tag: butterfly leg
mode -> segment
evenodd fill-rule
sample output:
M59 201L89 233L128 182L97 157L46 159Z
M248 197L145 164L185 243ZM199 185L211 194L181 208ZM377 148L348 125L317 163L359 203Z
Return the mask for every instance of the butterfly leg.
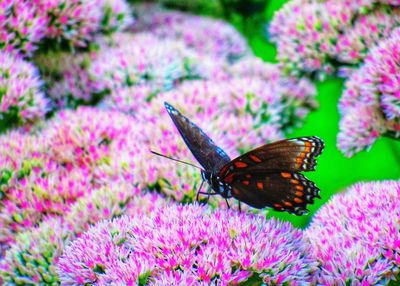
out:
M241 211L241 203L242 202L238 201L238 207L240 213Z
M230 207L229 203L227 199L225 199L226 203L228 207L229 210L230 208Z
M199 201L199 195L203 193L204 192L201 192L202 187L204 183L204 180L202 180L202 181L199 188L197 192L196 199L196 201Z

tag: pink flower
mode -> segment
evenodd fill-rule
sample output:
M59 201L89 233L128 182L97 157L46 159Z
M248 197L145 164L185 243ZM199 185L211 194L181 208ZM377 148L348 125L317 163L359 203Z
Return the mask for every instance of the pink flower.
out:
M278 49L278 57L288 71L296 75L307 73L320 77L336 72L337 67L358 64L366 57L369 50L386 38L399 23L399 11L397 7L375 5L380 2L395 6L400 6L399 1L324 1L320 2L316 1L295 0L287 3L281 10L277 12L270 26L269 31L273 41L277 43Z
M20 58L4 52L0 52L0 87L2 95L0 101L0 111L2 124L6 126L10 126L18 124L31 123L44 118L47 110L47 105L48 103L41 91L42 83L38 76L38 73L36 69L31 63L27 62Z
M399 273L399 262L400 252L399 235L400 227L398 221L400 210L398 199L400 192L400 181L385 181L381 182L360 183L351 187L344 193L335 195L330 201L322 207L304 233L311 244L311 253L321 264L320 271L316 272L315 279L318 284L329 285L367 285L386 284Z
M151 217L130 217L126 216L110 221L103 221L76 240L68 247L58 263L58 272L62 284L75 285L79 283L114 283L119 284L136 283L140 280L152 284L159 285L168 281L194 281L198 283L242 283L251 277L259 282L282 284L295 281L293 285L306 283L315 269L315 263L309 259L307 246L304 244L301 231L295 229L289 224L272 220L266 221L264 217L224 210L212 212L207 208L195 205L171 206L158 209Z
M3 0L0 4L0 45L4 50L5 52L30 56L37 48L37 44L45 37L46 19L45 15L38 12L32 1L20 0Z
M96 83L89 75L88 70L92 62L96 57L97 53L93 52L67 53L65 52L49 52L36 55L34 61L38 66L39 69L48 88L47 93L53 102L53 108L74 107L83 104L92 104L97 102L102 96L102 95L96 92Z
M376 48L372 49L363 66L358 70L353 72L346 84L346 88L343 94L339 105L342 116L338 138L338 145L341 150L349 156L355 153L371 146L378 137L384 134L388 134L395 138L400 137L400 95L398 91L400 87L398 76L400 73L400 59L398 55L400 51L399 38L400 40L400 30L395 30L387 40L381 42Z
M337 138L338 142L338 147L345 155L349 157L362 150L370 148L372 144L376 141L381 134L385 133L386 130L382 116L377 109L372 106L368 106L359 104L346 111L340 122L340 130Z
M123 183L112 183L87 194L71 206L70 211L65 213L63 217L59 217L47 218L36 227L20 233L16 236L15 241L6 252L3 259L0 263L0 278L2 278L4 283L26 283L30 282L36 284L61 283L55 270L55 266L64 250L65 246L72 240L80 236L84 231L88 230L91 224L94 224L103 219L107 219L125 214L133 216L149 215L162 205L169 202L159 195L150 193L145 194L141 194L141 190Z
M153 34L163 39L180 40L190 49L194 49L197 53L223 59L227 61L234 61L246 55L251 53L249 48L244 38L230 25L220 20L190 14L171 10L163 9L158 6L148 7L149 6L139 7L137 8L145 10L138 14L137 30L148 32Z

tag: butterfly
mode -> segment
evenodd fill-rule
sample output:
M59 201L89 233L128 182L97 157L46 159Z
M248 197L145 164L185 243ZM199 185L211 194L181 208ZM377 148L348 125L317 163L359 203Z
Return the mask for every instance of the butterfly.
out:
M277 211L284 211L297 215L307 214L307 204L312 204L315 198L320 198L318 189L315 184L299 172L315 170L317 156L321 154L324 147L323 141L315 136L294 138L263 145L231 160L229 156L208 137L199 127L184 116L170 104L165 102L165 107L167 111L186 144L202 167L201 174L203 180L199 190L198 194L209 194L200 191L202 185L205 180L214 192L227 199L232 197L253 207L258 208L270 207Z

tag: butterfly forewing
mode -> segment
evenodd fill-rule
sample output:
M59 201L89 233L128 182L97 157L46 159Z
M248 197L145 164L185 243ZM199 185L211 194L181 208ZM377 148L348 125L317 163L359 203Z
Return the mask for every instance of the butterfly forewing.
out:
M304 175L294 172L281 172L277 173L272 173L267 175L258 173L242 175L238 175L231 184L232 188L232 195L237 199L244 202L249 205L258 208L270 207L278 211L286 211L298 215L302 215L308 212L306 206L313 203L315 198L319 198L319 190L312 181L308 180Z
M164 102L167 111L181 135L184 141L191 151L194 156L197 160L203 167L207 171L211 172L216 173L226 164L231 161L230 160L229 156L208 137L198 126L193 123L172 106L166 102Z
M314 170L316 165L316 157L321 154L324 147L323 141L314 135L309 137L302 137L278 141L273 143L264 145L246 153L236 158L223 167L221 169L218 175L222 178L227 177L228 181L232 179L232 174L236 175L242 173L259 172L263 173L283 171L290 171L297 172Z

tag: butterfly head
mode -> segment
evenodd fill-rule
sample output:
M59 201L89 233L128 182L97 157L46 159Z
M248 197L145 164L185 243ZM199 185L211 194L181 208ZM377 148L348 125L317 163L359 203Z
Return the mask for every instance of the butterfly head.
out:
M201 172L202 178L205 182L206 181L213 190L224 198L231 198L232 196L232 189L231 185L226 183L217 175L212 173L212 172L203 171Z

